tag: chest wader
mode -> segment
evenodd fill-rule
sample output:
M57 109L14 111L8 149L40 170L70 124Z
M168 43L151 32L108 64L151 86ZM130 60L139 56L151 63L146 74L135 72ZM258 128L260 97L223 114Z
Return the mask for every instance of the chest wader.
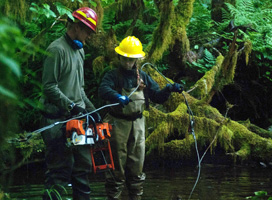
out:
M67 183L72 183L73 197L74 200L90 200L90 192L91 192L89 184L88 175L90 174L92 165L91 164L90 145L81 145L70 147L68 147L66 143L67 141L65 134L65 128L62 127L62 125L57 125L52 128L47 130L42 133L42 136L46 146L45 156L47 167L45 185L45 189L54 189L56 190L51 190L50 195L46 191L43 196L43 200L56 200L60 199L59 195L65 194L64 188L69 184ZM65 120L63 118L53 119L43 118L43 125L45 126L56 122Z
M109 122L113 125L112 136L110 139L115 168L115 169L112 173L106 172L106 182L105 186L108 198L109 199L121 199L121 193L126 183L128 190L130 199L141 199L143 192L143 183L145 179L145 175L142 171L145 157L145 120L142 114L144 107L144 103L145 103L143 91L141 90L133 93L130 98L132 101L123 108L119 107L118 109L114 108L113 109L108 116ZM128 91L122 89L122 95L129 95L133 90L134 88Z

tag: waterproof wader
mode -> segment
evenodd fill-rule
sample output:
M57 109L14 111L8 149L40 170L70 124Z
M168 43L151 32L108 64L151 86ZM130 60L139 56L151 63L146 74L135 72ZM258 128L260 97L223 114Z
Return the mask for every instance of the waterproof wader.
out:
M122 109L122 114L118 113L114 113L114 109L108 117L109 121L113 126L112 135L110 139L113 157L115 166L115 170L111 172L106 172L106 182L105 186L108 198L109 199L121 199L121 194L123 189L126 183L130 199L141 199L143 192L143 185L145 178L145 174L143 173L143 169L145 153L145 120L142 114L144 107L144 96L143 91L137 91L129 98L133 101L126 106ZM122 94L127 96L132 92L134 88L126 92L123 88ZM137 119L133 119L134 116Z
M45 131L42 135L44 141L46 145L45 157L47 165L47 168L45 186L49 191L53 188L57 191L57 193L51 192L49 196L47 191L45 192L43 198L44 200L48 200L52 198L53 200L58 199L58 192L60 195L64 193L64 188L70 183L72 184L73 196L74 200L90 200L90 187L88 177L91 171L92 163L91 165L90 145L81 145L70 147L68 147L66 143L65 128L61 125L57 125L52 128ZM64 119L55 119L53 120L45 118L43 123L46 125L54 123L58 121L62 121Z

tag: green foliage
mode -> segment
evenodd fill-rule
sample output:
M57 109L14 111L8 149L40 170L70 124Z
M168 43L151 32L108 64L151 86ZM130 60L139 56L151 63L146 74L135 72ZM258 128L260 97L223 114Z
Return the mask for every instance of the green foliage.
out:
M138 34L141 41L143 45L143 49L144 49L151 43L153 35L153 31L154 31L158 24L158 21L156 20L151 23L145 23L141 20L138 19L135 26L137 29L141 34Z
M272 197L269 197L267 192L265 191L258 191L254 192L254 194L256 196L252 196L246 197L246 199L259 200L272 200Z
M102 7L105 7L114 3L116 1L114 0L103 0L101 1Z
M15 115L8 118L9 114L18 104L19 106L17 83L22 74L20 66L21 60L22 58L18 57L17 54L18 51L25 51L24 46L29 42L24 38L22 33L15 23L6 18L0 16L0 39L1 41L0 46L1 50L0 55L0 63L1 67L0 80L0 114L1 118L0 125L2 134L0 136L0 147L5 140L3 139L7 134L11 134L10 131L14 130L15 127L13 123L15 123L16 119Z
M143 13L144 17L144 19L137 19L135 24L133 33L132 34L139 38L143 45L144 50L152 40L152 35L154 30L157 26L158 22L158 18L159 14L153 1L144 1L145 9ZM118 40L120 41L127 35L125 35L127 31L130 27L133 20L132 19L124 21L120 20L116 20L117 16L116 9L111 9L115 7L113 5L110 10L108 7L105 11L103 18L103 28L106 32L107 31L112 28L114 30ZM107 1L106 0L107 4L103 0L105 6L111 5L111 1Z
M63 193L63 192L67 194L67 192L66 188L62 186L57 184L58 185L53 185L50 189L46 189L45 192L49 195L47 196L51 199L49 200L53 200L57 199L58 200L62 200L61 194L59 193Z
M205 73L211 69L215 64L216 63L216 59L211 52L207 49L204 50L204 54L203 58L199 59L197 62L187 63L189 67L193 68L197 68L197 71L200 73Z
M47 4L43 4L42 7L40 7L35 3L31 3L32 7L30 7L30 10L38 15L38 17L36 18L45 17L47 18L54 17L55 19L56 15L52 10L51 10L49 5Z
M103 21L102 25L104 30L107 31L112 28L112 27L115 23L115 19L116 11L113 9L107 9L107 12L105 12L103 17Z
M204 1L196 0L194 6L194 12L189 25L187 28L187 32L191 45L200 45L212 41L216 38L221 38L222 42L218 48L223 55L228 49L229 42L232 41L234 35L233 31L238 30L238 36L237 41L241 49L245 41L251 41L253 53L251 54L250 61L260 68L261 70L262 77L270 81L272 80L272 68L270 63L272 62L272 16L271 12L272 2L268 0L260 1L262 0L237 0L235 5L226 2L227 9L222 9L222 16L223 20L222 23L214 22L211 18L211 14L208 1ZM196 63L190 64L190 66L203 73L208 69L205 65L206 61L201 59ZM231 32L229 27L232 19L235 26Z
M133 20L131 19L132 20L123 21L125 22L120 21L120 22L112 26L113 29L118 37L116 38L121 41L125 36L125 34L129 28Z
M211 12L209 8L210 5L207 3L203 3L200 1L195 1L193 15L190 20L190 24L187 27L187 34L190 39L190 40L194 45L194 40L197 40L199 43L201 40L201 38L199 38L200 35L203 39L203 34L209 34L213 31L212 27L214 26L214 22L211 19ZM210 40L208 37L206 40ZM201 35L198 33L203 33L201 34Z
M15 111L20 103L18 100L18 81L22 74L20 66L21 58L17 56L17 51L24 51L24 47L28 42L23 36L21 31L16 24L7 18L5 18L0 15L0 41L1 39L0 48L1 49L0 56L0 64L1 68L0 79L0 125L1 129L0 140L0 180L1 180L0 184L7 184L8 179L7 181L6 177L2 177L3 172L5 168L5 164L9 164L9 166L14 166L14 160L15 154L13 148L9 148L9 144L7 143L6 139L15 135L16 131L18 131L18 121Z
M14 60L16 56L16 52L18 49L22 49L23 47L27 42L28 41L24 39L22 34L19 28L9 20L6 18L0 17L0 39L1 41L0 46L1 50L0 55L0 64L9 69L18 78L21 74L21 72L18 61Z
M235 26L240 27L239 30L240 34L243 36L242 40L244 41L249 39L252 43L252 48L256 55L255 63L266 70L263 77L271 81L271 76L272 68L270 64L272 61L272 31L271 33L272 25L272 12L271 10L272 2L267 0L263 1L245 0L237 0L235 6L227 3L226 4L230 12L230 17L234 18ZM226 18L226 22L227 20L230 18Z

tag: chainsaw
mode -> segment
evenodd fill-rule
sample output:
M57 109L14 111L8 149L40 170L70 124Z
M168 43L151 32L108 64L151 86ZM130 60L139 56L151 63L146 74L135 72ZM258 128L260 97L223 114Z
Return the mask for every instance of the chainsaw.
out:
M67 141L69 145L85 145L89 144L90 145L94 145L96 142L101 141L107 138L107 139L111 137L110 132L112 128L111 124L105 123L94 123L89 125L82 120L71 120L67 122L66 127L66 133Z
M110 131L112 130L112 126L108 123L97 123L96 124L94 120L90 120L92 124L89 124L88 116L87 119L81 120L71 120L67 122L66 127L66 131L67 143L69 146L74 145L91 145L91 152L90 150L92 161L94 174L95 173L100 170L105 170L110 169L114 170L114 166L112 154L109 139L111 136ZM99 151L102 155L102 160L99 156ZM108 159L109 161L105 160Z

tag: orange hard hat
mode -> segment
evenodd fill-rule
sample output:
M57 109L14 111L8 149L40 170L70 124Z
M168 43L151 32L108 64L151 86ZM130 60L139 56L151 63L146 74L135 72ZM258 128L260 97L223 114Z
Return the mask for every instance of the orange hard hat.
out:
M90 28L95 32L96 32L97 20L97 15L95 11L90 8L86 7L83 7L76 10L72 13L73 16L82 22Z

